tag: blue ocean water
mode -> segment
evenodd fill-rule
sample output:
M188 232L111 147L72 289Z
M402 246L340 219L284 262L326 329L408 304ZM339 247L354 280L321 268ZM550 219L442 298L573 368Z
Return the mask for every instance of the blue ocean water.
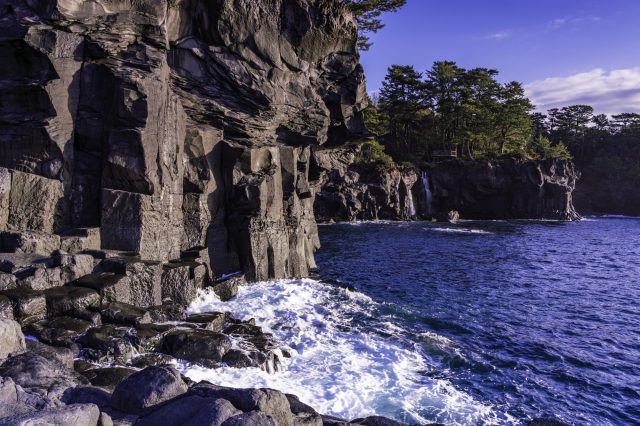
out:
M318 255L318 281L371 298L371 308L354 313L343 327L396 342L399 347L406 347L422 363L417 372L425 381L414 390L445 382L477 405L490 408L491 413L478 416L456 416L456 402L441 410L419 400L409 408L415 418L461 424L520 423L534 417L553 417L575 425L640 425L640 218L595 218L577 222L466 222L456 225L419 222L338 224L320 227L322 248ZM383 413L401 419L403 407L386 407ZM467 400L459 409L468 409Z

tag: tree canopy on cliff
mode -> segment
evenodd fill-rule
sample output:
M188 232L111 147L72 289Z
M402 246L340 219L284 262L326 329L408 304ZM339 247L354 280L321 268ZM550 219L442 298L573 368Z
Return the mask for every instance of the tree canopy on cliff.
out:
M405 5L406 0L344 0L347 5L352 11L358 24L359 35L358 40L358 46L361 50L365 51L369 49L371 45L369 41L369 34L377 32L384 27L381 19L381 15L386 12L395 12Z

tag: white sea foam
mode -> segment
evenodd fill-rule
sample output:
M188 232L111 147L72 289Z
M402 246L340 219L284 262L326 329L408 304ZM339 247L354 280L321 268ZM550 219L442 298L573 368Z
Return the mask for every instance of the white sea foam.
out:
M222 368L214 370L186 364L177 364L183 373L195 381L207 380L217 384L238 387L268 387L295 394L322 413L348 418L377 414L395 417L400 420L423 423L436 420L450 424L487 424L498 423L491 407L478 402L468 395L455 389L450 382L427 377L424 373L432 368L418 350L418 343L411 344L361 328L363 317L372 318L378 305L367 296L309 279L265 282L241 287L239 295L229 302L221 302L212 291L203 291L187 310L191 313L214 311L230 311L242 319L254 318L281 342L290 346L293 357L284 360L282 370L273 374L256 369L242 369ZM396 324L381 322L384 333L394 334L397 330Z
M449 228L436 227L432 228L424 228L427 230L438 232L450 233L473 234L492 234L491 232L483 230L478 229L464 228Z

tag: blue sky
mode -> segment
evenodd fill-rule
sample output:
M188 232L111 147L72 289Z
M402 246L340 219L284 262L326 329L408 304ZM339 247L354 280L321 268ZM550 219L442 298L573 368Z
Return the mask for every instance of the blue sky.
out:
M525 83L529 95L541 110L566 104L587 103L594 105L598 111L611 114L623 111L640 111L640 0L409 0L401 11L383 16L386 27L372 37L373 47L362 55L362 63L365 68L369 92L377 92L388 68L391 64L412 64L420 71L428 69L435 60L455 60L462 68L485 67L498 69L502 81L516 80Z

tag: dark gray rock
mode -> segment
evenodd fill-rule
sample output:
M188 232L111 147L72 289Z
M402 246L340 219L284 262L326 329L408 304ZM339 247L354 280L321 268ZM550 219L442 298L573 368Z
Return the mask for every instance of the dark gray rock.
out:
M88 254L65 254L59 253L53 256L56 267L60 268L61 280L64 284L70 283L81 277L85 276L92 273L94 268L94 257Z
M60 347L53 347L37 341L28 339L26 341L26 348L31 353L37 354L48 359L56 360L69 369L74 369L74 352L68 348Z
M251 367L264 368L268 360L268 356L261 352L257 351L245 351L237 349L230 349L221 360L230 367L239 368L246 368Z
M0 294L11 300L13 307L13 315L16 321L18 321L23 326L46 318L47 314L47 308L44 293L25 288L15 288L17 289L7 290L0 293Z
M235 275L230 277L222 279L217 280L213 285L213 290L219 298L223 301L227 301L236 296L238 292L240 286L245 284L246 282L244 275Z
M102 306L100 311L101 313L103 322L113 324L135 326L142 324L151 323L151 318L149 313L145 310L132 305L117 302L113 302Z
M17 287L17 280L15 276L15 275L3 272L0 272L0 291L6 290L13 289Z
M100 300L99 294L94 290L82 287L65 286L50 289L44 291L46 302L48 315L53 316L60 316L78 311L84 310L90 307L94 307L98 305Z
M106 367L102 368L97 368L84 371L82 375L86 377L92 385L102 388L111 392L124 380L136 372L136 370L123 367Z
M13 309L13 305L11 301L8 297L1 295L0 296L0 318L4 318L13 320L14 318Z
M110 325L102 325L102 326L90 328L85 334L78 339L83 348L83 354L89 359L95 362L110 362L115 360L121 362L125 362L135 354L135 349L130 340L130 329L123 327L118 327Z
M135 332L131 339L136 348L141 352L147 352L152 351L158 348L161 341L166 334L176 329L176 326L165 324L141 324L136 327Z
M67 316L36 322L26 327L26 331L48 345L67 347L73 349L77 338L86 332L93 325L85 320Z
M316 412L313 408L308 405L301 402L297 396L289 394L285 394L290 406L291 410L295 417L294 420L294 425L299 426L323 426L323 419L321 415Z
M31 231L4 231L0 233L0 251L7 253L22 253L43 255L47 256L60 248L60 236Z
M129 361L129 365L136 368L143 369L148 367L155 366L166 365L171 364L174 358L168 355L160 353L148 353L137 356Z
M226 315L224 313L212 312L207 313L189 315L186 319L187 322L196 324L200 327L210 331L217 332L221 332L224 327L226 319Z
M126 379L117 386L112 395L111 406L116 409L127 413L138 414L144 414L154 407L160 404L170 400L187 392L188 386L182 379L179 372L175 368L168 366L158 366L156 367L149 367L139 372L133 374Z
M130 299L129 303L137 307L143 308L162 304L162 286L161 284L163 268L161 263L157 262L140 260L135 256L117 257L107 258L101 263L101 267L104 271L124 275L129 278Z
M350 424L362 425L367 426L406 426L406 424L387 418L379 416L370 416L370 417L359 419L351 420Z
M182 321L186 319L186 315L185 311L184 306L180 305L175 305L169 301L165 301L165 304L148 308L146 309L149 313L151 320L158 323L174 321Z
M97 406L90 404L74 404L57 408L50 408L30 413L22 414L5 418L0 421L3 426L27 426L36 425L59 426L77 425L88 426L97 426L100 415L100 411Z
M241 414L237 416L231 418L222 423L222 426L277 426L278 424L270 417L261 412L257 411L252 411L250 412Z
M205 266L195 262L181 261L173 261L164 265L161 279L162 295L162 300L169 299L175 304L186 306L194 300L199 289L204 287Z
M111 393L102 388L93 386L78 386L68 392L63 401L67 404L93 404L97 406L102 410L109 407L111 397Z
M258 411L270 417L279 425L293 426L294 422L294 417L287 397L281 392L271 389L237 389L213 385L205 382L202 382L192 387L189 392L192 395L198 395L204 397L222 398L228 400L237 408L246 413L254 411Z
M98 250L101 248L100 233L100 228L74 228L76 229L66 230L60 237L60 250L73 254L88 250Z
M227 336L223 334L201 329L178 329L165 335L160 345L160 350L177 358L207 365L214 365L221 360L231 347L232 343L231 339Z
M5 377L10 377L17 384L26 389L32 389L51 398L55 398L59 399L67 389L82 385L89 383L86 379L56 360L48 359L37 354L29 352L9 358L0 365L0 376Z
M104 305L113 302L130 303L131 298L130 282L128 276L106 272L99 273L94 273L83 276L73 282L74 286L90 288L98 292L100 296L100 303Z
M153 426L161 424L167 426L182 426L186 425L201 426L218 426L228 419L241 414L230 402L223 399L209 398L192 395L179 398L163 406L149 415L140 419L136 426Z
M9 319L0 318L0 362L6 359L7 357L20 354L26 351L25 339L20 326L17 322Z

